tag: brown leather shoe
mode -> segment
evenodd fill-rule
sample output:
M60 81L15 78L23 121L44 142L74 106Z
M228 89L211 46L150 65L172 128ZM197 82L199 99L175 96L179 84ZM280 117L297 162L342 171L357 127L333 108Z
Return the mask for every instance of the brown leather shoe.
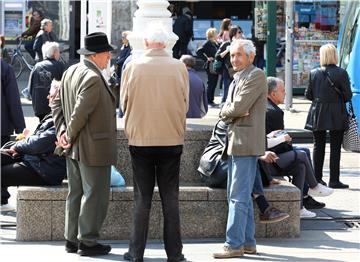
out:
M244 255L244 249L242 248L237 249L233 249L229 246L223 246L223 251L218 253L213 253L213 257L217 259L224 258L231 258L240 257Z
M274 207L268 207L264 214L260 214L260 223L266 224L271 223L279 222L289 217L289 214L285 213Z
M257 253L256 246L244 246L244 253L247 254L255 254Z

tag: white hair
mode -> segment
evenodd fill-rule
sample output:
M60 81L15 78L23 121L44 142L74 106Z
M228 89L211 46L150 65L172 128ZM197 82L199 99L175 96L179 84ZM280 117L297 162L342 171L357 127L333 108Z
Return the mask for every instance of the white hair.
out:
M45 42L42 47L42 51L44 59L47 58L54 58L54 55L56 51L59 51L59 44L56 42Z
M169 35L164 28L164 27L159 24L151 24L146 31L144 37L147 41L166 44L169 38Z
M234 39L231 43L231 47L235 46L237 47L241 47L243 48L246 55L249 56L251 52L252 53L255 55L256 53L256 49L252 41L251 40L243 39Z

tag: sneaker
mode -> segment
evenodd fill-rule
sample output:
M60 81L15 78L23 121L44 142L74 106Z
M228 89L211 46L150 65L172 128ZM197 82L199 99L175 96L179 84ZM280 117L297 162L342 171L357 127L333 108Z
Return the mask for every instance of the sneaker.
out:
M313 197L323 197L331 195L334 191L333 189L325 186L319 183L318 184L315 188L310 188L308 192L309 195Z
M69 253L77 253L78 249L78 244L75 242L73 242L66 240L65 247L66 252Z
M336 182L329 182L329 187L331 188L340 189L344 189L349 188L349 185L341 183L340 181Z
M256 246L244 246L244 253L247 254L255 254L257 253Z
M310 196L305 197L307 198L303 198L303 204L306 209L320 209L325 207L325 203L319 202L315 200L315 199Z
M109 245L104 245L97 243L96 245L92 246L88 246L81 242L79 244L78 250L78 254L81 256L94 256L107 255L111 250L111 246Z
M312 212L308 210L304 207L300 210L300 218L311 218L316 217L316 213Z
M289 217L289 214L285 213L274 207L270 207L269 209L268 207L264 213L265 214L260 214L260 223L267 224L272 223L279 222Z
M16 207L10 204L2 204L0 208L1 210L1 212L5 212L16 211Z
M244 254L244 249L242 248L237 249L233 249L229 246L225 245L224 247L223 245L223 251L218 253L213 253L213 258L229 258L242 257Z

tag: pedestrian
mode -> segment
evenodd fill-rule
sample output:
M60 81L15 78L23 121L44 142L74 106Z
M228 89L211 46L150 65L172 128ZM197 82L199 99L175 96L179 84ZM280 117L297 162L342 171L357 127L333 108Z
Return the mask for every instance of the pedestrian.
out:
M174 23L173 26L173 31L179 38L176 42L173 48L173 57L178 59L184 54L188 54L188 45L191 38L193 38L193 20L191 10L187 7L183 7L182 12L182 14L176 18Z
M40 31L41 23L41 22L44 18L44 17L41 11L37 10L34 10L31 17L30 22L29 28L21 34L21 37L26 38L31 37L31 38L28 42L24 44L25 49L26 49L34 60L36 53L35 52L33 48L34 42L38 32Z
M36 54L35 59L36 62L43 61L42 45L46 43L47 41L52 42L58 41L57 40L57 38L53 31L53 24L52 20L48 19L43 19L42 21L41 19L41 24L40 31L38 32L34 41L33 48Z
M61 82L61 88L59 97L53 101L52 111L57 132L58 142L57 153L66 155L68 185L69 191L66 201L65 226L66 251L70 253L78 253L83 256L107 255L112 248L108 245L103 245L98 243L100 229L106 216L109 200L111 165L116 164L116 114L115 97L102 74L102 70L107 68L111 56L110 51L115 50L115 46L109 44L106 34L100 32L96 32L85 36L84 42L86 46L76 51L81 55L85 55L84 60L70 67L65 72Z
M253 206L251 195L257 170L257 165L258 157L265 154L265 121L267 88L266 87L266 78L263 71L252 65L255 54L255 48L253 44L250 40L238 39L240 40L233 40L230 46L230 51L231 63L236 73L229 89L229 94L220 114L221 119L229 125L228 130L228 143L227 147L228 161L228 181L227 185L228 205L228 217L226 231L226 240L221 252L212 254L214 258L225 258L240 257L247 253L252 253L256 252L255 228Z
M25 121L22 109L18 87L14 72L11 66L2 59L0 59L1 63L1 146L3 146L6 142L10 141L10 137L14 132L18 134L22 132L25 127Z
M231 26L232 26L232 22L230 18L224 18L221 23L220 27L220 31L217 37L217 40L220 44L224 42L229 41L231 39L229 35L229 31Z
M345 70L337 66L338 62L337 48L331 44L327 44L320 47L320 67L312 70L310 74L309 85L305 92L306 98L312 101L305 127L313 132L314 141L313 162L315 172L315 176L318 182L324 185L327 183L323 181L323 167L325 154L326 136L327 131L329 131L330 137L330 174L329 187L334 188L348 188L349 186L340 182L340 167L341 147L344 131L347 127L347 115L345 105L346 102L351 101L352 93L350 86L349 77Z
M30 74L28 88L29 86L29 92L31 96L32 103L35 115L39 118L40 122L47 114L51 112L47 98L50 88L53 79L60 81L64 71L64 64L59 61L60 55L59 44L56 42L46 42L42 47L42 51L44 58L44 60L37 63Z
M184 64L178 60L171 57L165 50L169 35L161 26L153 24L145 33L144 40L146 52L139 58L133 60L127 65L122 77L121 88L121 104L125 120L125 132L128 139L133 171L134 197L133 223L129 249L124 255L124 259L132 261L142 261L146 244L152 197L156 180L161 198L164 220L164 243L168 261L174 262L184 260L182 253L182 243L180 229L179 202L179 172L186 125L186 114L188 110L189 96L189 82L188 73Z
M242 30L239 26L235 25L237 26L232 26L229 31L229 34L230 40L223 42L220 46L215 55L215 59L222 62L223 64L223 72L222 74L224 90L221 102L223 104L226 100L228 93L229 86L232 80L233 80L233 76L235 72L232 67L230 59L230 45L232 41L238 39L242 39L243 37L243 32Z
M214 107L218 106L214 103L214 97L215 91L217 84L219 75L211 70L210 66L213 61L214 63L215 55L216 53L219 47L219 46L216 40L216 28L209 28L206 32L206 36L207 40L204 43L197 51L197 56L205 62L205 68L207 75L208 80L207 81L207 94L208 104L213 107Z
M189 118L201 118L205 116L208 110L207 95L205 87L203 82L201 78L197 74L194 68L196 62L195 58L190 55L182 55L180 59L186 66L189 76L189 108L186 117Z

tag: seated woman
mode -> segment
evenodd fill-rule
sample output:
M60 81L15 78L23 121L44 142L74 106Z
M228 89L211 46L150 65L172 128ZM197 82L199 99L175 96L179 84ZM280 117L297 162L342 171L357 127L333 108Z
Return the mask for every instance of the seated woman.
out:
M303 195L304 181L310 188L308 192L309 195L315 197L324 197L329 195L333 193L333 189L327 187L317 182L315 177L313 168L309 159L306 151L294 148L286 152L280 153L277 152L278 159L272 164L267 166L270 167L267 169L271 176L277 176L281 170L285 170L292 166L295 168L294 172L291 172L293 176L293 184L298 187ZM282 143L291 142L291 137L286 133L282 130L271 131L267 136L267 143L269 151L275 151L275 147ZM304 207L302 201L301 204L300 217L303 218L315 217L317 215L313 212L309 211Z
M25 131L22 139L16 142L8 142L1 150L1 211L9 211L13 208L7 203L10 196L8 189L9 186L14 186L25 185L29 186L46 185L60 185L66 174L66 163L65 158L53 154L55 148L56 136L54 123L50 112L39 124L33 134L27 137ZM59 82L53 80L48 97L50 105L59 92Z

